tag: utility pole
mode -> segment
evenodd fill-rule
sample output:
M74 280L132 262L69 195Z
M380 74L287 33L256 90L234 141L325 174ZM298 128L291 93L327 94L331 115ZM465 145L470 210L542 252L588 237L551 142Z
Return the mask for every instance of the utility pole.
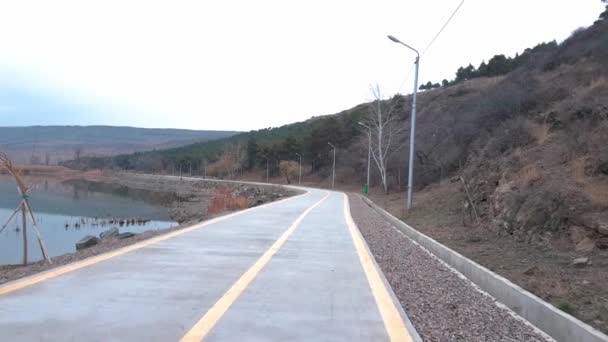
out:
M298 153L295 154L299 157L299 180L298 184L301 185L301 180L302 172L301 174L302 168L302 156Z
M358 122L358 124L368 129L368 150L367 171L367 179L366 186L364 189L365 194L368 194L370 182L370 174L371 154L371 127L361 122Z
M410 128L410 140L408 174L408 178L407 209L412 209L412 198L413 180L414 154L415 138L416 116L416 99L418 87L419 64L420 56L419 52L415 49L408 45L402 42L389 34L388 38L392 41L396 43L400 44L410 49L415 52L417 56L415 60L415 70L414 89L412 101L412 108Z
M328 145L332 147L333 151L333 159L332 176L332 189L334 189L335 183L335 168L336 152L336 148L332 143L328 142Z

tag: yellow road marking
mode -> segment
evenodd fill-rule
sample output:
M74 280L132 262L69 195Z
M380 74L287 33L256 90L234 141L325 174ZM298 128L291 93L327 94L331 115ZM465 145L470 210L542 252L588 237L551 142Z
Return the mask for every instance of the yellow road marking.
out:
M322 203L330 195L329 191L323 198L304 211L280 237L273 244L229 289L207 312L180 340L181 342L200 341L207 335L231 306L282 246L310 211Z
M344 193L344 215L358 255L382 318L387 332L391 341L410 342L413 340L407 329L402 317L378 272L371 255L366 247L358 228L353 220L351 215L348 196Z
M275 205L287 201L297 198L303 195L297 195L281 200L251 208L215 218L198 224L156 237L152 238L109 252L105 253L49 270L35 275L11 282L0 287L0 296L59 276L67 273L87 267L112 258L118 256L134 251L159 242L178 236L227 219L236 216L264 207Z

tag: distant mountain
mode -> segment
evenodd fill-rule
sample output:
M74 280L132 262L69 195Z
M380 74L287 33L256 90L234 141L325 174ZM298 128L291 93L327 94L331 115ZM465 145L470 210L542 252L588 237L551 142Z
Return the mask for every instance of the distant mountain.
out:
M64 160L73 159L78 149L82 156L105 156L164 148L176 147L196 142L207 141L231 136L239 132L227 131L203 131L176 129L153 129L129 127L103 126L28 126L24 127L0 127L0 150L9 154L18 163L46 163L47 152L52 165Z

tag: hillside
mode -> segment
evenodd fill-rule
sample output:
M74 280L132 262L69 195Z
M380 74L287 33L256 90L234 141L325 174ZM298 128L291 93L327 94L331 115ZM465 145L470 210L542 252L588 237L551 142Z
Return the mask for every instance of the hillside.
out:
M513 57L497 55L477 67L470 65L459 69L454 80L422 86L428 90L419 94L415 157L415 209L404 214L402 192L406 182L411 96L400 96L357 106L343 112L281 127L239 134L225 139L154 152L91 160L71 165L78 167L116 167L154 172L171 172L180 166L192 165L194 173L201 173L206 159L208 174L215 177L264 179L267 164L276 183L294 171L281 162L297 160L296 152L303 155L304 181L310 185L327 185L331 165L329 141L338 146L336 181L338 186L348 189L359 188L365 181L367 154L367 134L356 124L360 120L368 122L374 107L389 106L396 110L396 119L391 126L404 128L396 137L395 149L387 156L388 196L380 190L378 168L372 163L372 196L390 210L441 241L510 279L567 312L606 332L608 328L608 291L605 287L608 261L608 9L592 27L577 30L564 42L542 43ZM583 263L575 266L572 260L583 257Z
M175 129L151 129L128 127L100 126L29 126L27 127L0 127L0 150L5 151L19 163L46 163L46 156L48 151L50 164L55 164L61 161L74 158L76 149L80 150L81 156L103 156L184 145L199 141L206 141L226 137L237 133L226 131L202 131Z

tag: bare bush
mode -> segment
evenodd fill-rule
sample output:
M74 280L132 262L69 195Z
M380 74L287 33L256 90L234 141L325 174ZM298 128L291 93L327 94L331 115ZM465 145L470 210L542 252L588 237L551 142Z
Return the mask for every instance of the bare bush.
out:
M297 179L299 174L299 163L294 161L291 161L283 160L279 162L279 169L281 173L285 178L287 184L291 184L292 179Z
M532 137L539 145L543 145L549 139L550 135L551 126L547 122L539 123L534 122L530 120L527 123L527 128L529 133Z

